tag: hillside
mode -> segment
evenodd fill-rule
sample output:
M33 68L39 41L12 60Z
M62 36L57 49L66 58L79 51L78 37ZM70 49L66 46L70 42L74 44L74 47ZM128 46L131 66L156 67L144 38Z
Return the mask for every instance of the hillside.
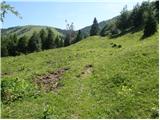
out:
M65 35L66 34L66 30L65 30L58 28L47 26L31 25L27 25L25 26L17 26L4 29L1 29L2 35L5 35L14 34L14 33L18 35L18 37L23 37L21 36L25 35L30 37L33 33L34 31L38 32L42 29L46 29L48 27L52 29L55 34ZM107 20L99 22L99 26L100 30L107 24L115 20L117 17L114 17L114 18ZM91 27L91 25L86 27L85 27L81 29L80 29L85 35L89 35Z
M104 28L106 24L110 24L110 23L115 21L116 20L118 16L114 17L112 19L106 20L99 22L99 26L100 32L102 29L103 28ZM91 25L86 27L85 27L79 30L83 31L82 32L88 36L90 33Z
M111 39L107 37L101 37L97 36L89 37L79 42L68 47L56 49L14 57L8 57L2 58L2 114L2 118L81 118L154 118L158 118L158 60L158 33L141 41L142 32L137 32L135 33L129 33L123 36L117 38Z
M57 35L63 35L61 33L57 31L54 27L44 26L40 26L36 25L38 26L34 25L27 25L25 26L20 26L12 27L5 29L1 29L2 35L3 35L17 34L18 37L21 37L25 35L29 37L33 34L34 30L36 32L40 32L41 29L46 29L47 27L51 28L53 32Z

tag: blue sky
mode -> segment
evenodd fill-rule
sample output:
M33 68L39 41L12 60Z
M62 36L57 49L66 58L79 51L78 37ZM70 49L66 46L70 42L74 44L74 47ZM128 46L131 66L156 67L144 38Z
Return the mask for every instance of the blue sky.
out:
M20 19L11 14L7 14L5 20L5 21L2 25L3 28L14 27L12 26L32 25L44 25L56 27L64 29L66 25L65 21L66 19L69 23L74 22L75 29L77 30L84 27L89 25L92 24L94 17L96 17L98 21L98 22L109 19L115 16L120 14L120 12L125 5L127 5L127 6L130 11L137 2L141 3L143 1L141 0L91 0L83 0L79 1L67 0L46 0L48 1L40 0L7 0L7 4L8 3L16 8L16 10L20 13L23 18L24 19Z

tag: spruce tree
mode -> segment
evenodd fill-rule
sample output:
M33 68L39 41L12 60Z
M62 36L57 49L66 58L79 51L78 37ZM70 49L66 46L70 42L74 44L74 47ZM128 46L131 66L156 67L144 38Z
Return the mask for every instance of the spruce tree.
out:
M29 40L28 47L29 52L40 51L41 51L41 40L39 36L35 31Z
M107 35L107 31L108 25L107 23L102 29L100 33L100 36L106 36Z
M142 26L143 25L145 25L149 15L152 14L153 14L153 9L150 2L149 1L146 1L142 2L142 3L140 7L140 11L142 12L143 16Z
M64 41L64 46L69 46L70 44L70 38L69 34L67 34Z
M159 21L159 0L156 0L154 3L155 16L155 17L158 23Z
M59 47L63 47L64 45L64 37L60 36L59 37Z
M121 30L119 29L118 28L115 22L112 22L109 27L108 30L109 28L109 33L111 36L115 35L120 34Z
M1 56L4 57L8 56L8 50L7 45L3 45L5 44L1 45Z
M27 53L28 40L26 36L24 36L19 39L17 49L18 47L18 52L25 53Z
M79 30L77 36L75 40L75 42L80 42L78 41L82 40L82 34L81 30Z
M1 39L1 56L3 57L8 56L8 39L9 41L8 37L4 37L2 34Z
M99 26L96 18L94 18L93 24L92 24L90 32L90 36L98 35L99 33Z
M48 34L47 38L45 42L46 49L51 49L56 47L55 44L55 36L53 32L50 28L47 28Z
M125 6L121 12L121 15L118 17L116 25L118 28L119 29L123 32L124 30L130 27L130 22L131 24L129 17L129 13L127 9L127 6Z
M157 31L157 27L156 18L154 18L154 17L151 13L148 17L145 25L143 37L148 37L152 35Z
M141 26L142 25L143 25L144 20L143 16L143 12L142 9L141 9L139 4L137 4L134 8L131 14L130 18L132 22L132 26L137 27Z
M17 54L17 43L18 39L16 34L9 36L10 42L9 40L8 47L8 54L12 56L16 56Z
M63 39L60 39L59 43L59 47L63 47L64 46Z
M60 47L59 41L60 43L59 36L57 36L55 40L55 44L56 48Z
M43 29L41 29L40 34L39 32L42 44L42 50L46 49L46 44L47 34L45 30Z

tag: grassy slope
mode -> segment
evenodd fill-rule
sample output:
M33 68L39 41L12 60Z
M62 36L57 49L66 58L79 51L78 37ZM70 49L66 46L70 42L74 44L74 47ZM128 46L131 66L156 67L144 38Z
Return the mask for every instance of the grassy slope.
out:
M6 29L2 30L2 34L8 35L9 34L17 34L19 38L20 37L21 37L25 35L29 37L33 34L34 31L39 32L40 32L41 29L45 29L48 27L46 26L39 26L31 25L27 25L25 26L20 26ZM62 34L58 32L55 28L51 27L48 28L51 28L53 32L57 35L61 35Z
M66 66L72 68L64 74L60 82L65 86L59 88L57 92L45 93L41 93L41 95L36 98L30 97L26 97L21 101L18 100L9 104L2 105L2 118L43 118L46 107L46 103L49 107L47 118L149 118L153 117L158 109L158 33L142 41L138 40L142 35L141 31L133 34L131 33L115 39L109 39L105 37L90 37L78 43L68 47L36 53L33 53L26 56L10 57L2 58L2 72L10 73L10 75L3 77L8 79L18 77L27 81L31 81L39 74L46 74L47 72L56 70L59 68ZM93 64L93 73L80 77L76 77L83 69L86 64ZM110 44L111 42L122 45L122 48L112 48ZM21 70L22 66L24 69Z

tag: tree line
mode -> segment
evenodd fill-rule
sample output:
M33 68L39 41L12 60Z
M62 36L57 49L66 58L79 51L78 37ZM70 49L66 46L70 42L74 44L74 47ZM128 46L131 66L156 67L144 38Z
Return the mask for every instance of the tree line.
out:
M157 24L159 21L159 0L152 2L146 1L148 2L142 2L142 4L141 5L137 3L134 7L132 11L128 11L127 8L127 6L125 6L121 12L120 16L117 17L116 20L110 22L106 24L102 30L100 31L97 20L98 19L94 18L93 24L92 24L90 32L90 36L96 35L107 36L107 35L112 37L126 33L128 31L132 30L136 28L142 28L144 29L142 38L143 37L147 37L153 34L157 31Z
M109 36L113 37L116 36L121 35L131 30L135 29L140 28L144 29L142 38L147 37L153 34L157 31L157 24L159 21L159 0L152 2L146 1L148 2L142 2L141 6L138 2L134 7L132 11L128 11L127 6L125 6L122 10L120 15L114 20L106 24L102 30L99 29L99 25L97 20L95 17L93 23L90 30L90 36L98 35L103 36ZM55 35L51 29L47 28L46 30L42 29L39 33L35 32L33 34L29 39L27 36L22 36L19 40L16 34L8 36L1 36L1 55L2 57L7 56L14 56L22 54L28 54L26 53L36 52L44 50L62 47L65 47L78 42L86 37L85 33L83 33L80 29L78 32L74 31L74 23L68 24L66 20L66 33L64 37Z
M66 35L62 36L63 35L55 35L53 31L49 28L45 29L41 29L39 33L38 32L34 32L30 38L29 38L25 35L19 38L18 37L16 34L14 34L7 36L2 34L1 39L1 55L2 57L11 56L15 56L23 54L29 54L27 53L37 52L49 49L57 48L61 47L65 47L75 43L78 42L84 38L85 38L84 34L80 30L77 32L74 31L73 26L74 28L73 23L70 26L68 23L67 27L68 26L67 30Z
M55 35L53 31L49 28L45 29L41 29L39 33L38 32L34 32L30 38L29 38L26 36L25 35L19 38L18 38L16 34L11 35L7 36L1 36L1 55L2 57L9 56L14 56L22 54L33 53L31 52L36 52L49 49L63 47L64 45L64 40L63 36L57 35Z

